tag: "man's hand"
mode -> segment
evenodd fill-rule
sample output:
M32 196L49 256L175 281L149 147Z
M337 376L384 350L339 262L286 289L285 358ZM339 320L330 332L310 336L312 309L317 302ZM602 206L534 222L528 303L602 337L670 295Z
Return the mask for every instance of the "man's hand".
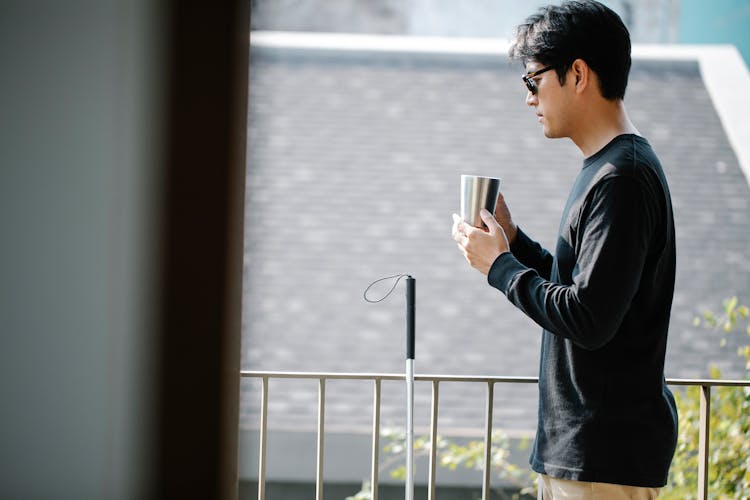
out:
M512 244L515 240L517 235L518 229L516 225L513 221L509 209L502 193L499 191L496 203L495 214L495 218L502 227L506 234L509 243Z
M461 219L459 215L453 213L453 222L452 235L470 265L487 276L490 268L499 255L509 251L509 243L504 230L489 211L484 208L481 212L482 219L488 228L488 231L471 226Z

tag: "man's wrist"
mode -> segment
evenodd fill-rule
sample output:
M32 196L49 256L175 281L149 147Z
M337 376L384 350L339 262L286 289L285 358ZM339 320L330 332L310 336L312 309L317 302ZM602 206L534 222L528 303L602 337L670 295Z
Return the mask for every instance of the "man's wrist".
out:
M490 267L487 276L487 280L490 285L506 294L513 277L519 272L526 268L509 252L504 252L499 255Z
M513 225L509 228L510 230L507 235L509 246L512 246L515 242L517 238L518 234L518 226L515 224L511 224Z

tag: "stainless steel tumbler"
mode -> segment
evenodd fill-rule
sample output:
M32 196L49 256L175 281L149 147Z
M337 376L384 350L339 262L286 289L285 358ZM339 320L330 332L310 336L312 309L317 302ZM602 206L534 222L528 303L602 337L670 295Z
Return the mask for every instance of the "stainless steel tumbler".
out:
M485 227L480 215L481 208L486 208L490 213L494 214L498 194L500 186L501 179L492 177L488 177L469 175L461 175L461 217L468 223L476 227Z

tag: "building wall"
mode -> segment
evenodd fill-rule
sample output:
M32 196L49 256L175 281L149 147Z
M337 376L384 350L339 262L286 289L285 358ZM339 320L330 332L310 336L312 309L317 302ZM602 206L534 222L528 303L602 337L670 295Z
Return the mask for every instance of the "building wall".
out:
M493 37L510 38L516 25L540 6L548 4L552 0L473 0L458 2L447 2L440 0L340 0L333 2L322 0L254 0L253 29L264 30L398 34L430 36ZM750 59L750 32L747 28L750 18L750 2L746 0L721 0L709 2L702 0L604 0L603 2L619 14L629 29L634 43L729 43L737 46L747 63Z
M0 251L0 400L3 406L0 428L0 498L102 498L121 499L143 498L150 470L149 433L150 397L152 313L151 278L153 203L158 122L150 113L159 113L157 60L160 46L154 30L158 17L152 2L107 0L99 2L4 2L0 12L0 60L3 75L0 85L0 107L4 111L0 133L0 227L3 242Z
M339 32L418 35L427 36L494 37L511 38L515 27L539 7L548 4L548 0L474 0L458 2L447 2L440 0L340 0L336 2L328 2L324 0L255 0L254 5L253 28L263 30ZM664 42L677 42L680 29L680 0L609 0L604 2L618 12L630 29L634 41L639 43Z
M680 14L680 30L679 43L727 43L735 45L743 56L746 64L750 64L750 1L746 0L721 0L709 2L701 0L682 0Z

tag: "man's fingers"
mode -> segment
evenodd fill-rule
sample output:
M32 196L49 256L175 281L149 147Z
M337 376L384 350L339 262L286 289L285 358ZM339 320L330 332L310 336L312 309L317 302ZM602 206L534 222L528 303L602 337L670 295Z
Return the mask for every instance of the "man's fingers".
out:
M505 204L505 202L503 193L500 191L498 191L498 193L496 201L496 206L506 205Z
M481 209L480 216L487 227L492 234L496 233L500 226L493 214L492 214L486 209Z
M467 262L473 267L474 267L473 263L466 248L460 244L456 245L461 252Z
M468 234L471 232L472 228L461 219L457 214L453 214L453 218L454 224L452 230L452 235L454 240L460 243L468 239Z
M456 241L461 248L465 249L469 242L469 237L466 235L462 233L458 232L456 232L453 237L454 241Z
M453 214L453 218L452 235L453 239L457 241L457 240L459 233L459 224L460 218L457 214Z
M453 241L459 242L463 235L459 232L458 228L455 224L453 227L452 234L452 238L455 240Z

